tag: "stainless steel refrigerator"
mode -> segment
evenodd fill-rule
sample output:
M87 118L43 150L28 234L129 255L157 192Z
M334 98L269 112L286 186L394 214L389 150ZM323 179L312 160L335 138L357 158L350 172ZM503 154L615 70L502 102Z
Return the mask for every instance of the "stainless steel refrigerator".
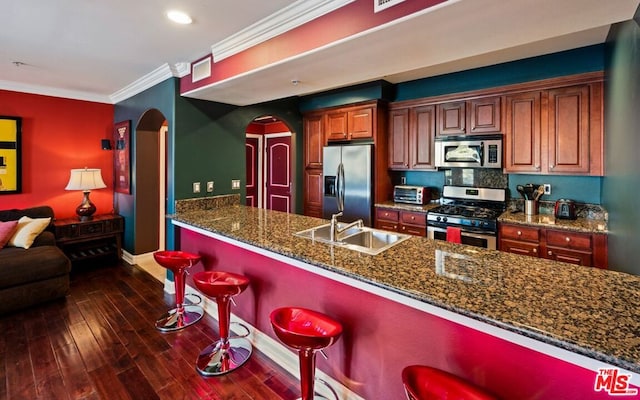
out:
M323 217L328 219L339 210L338 202L342 199L343 203L343 216L339 217L340 221L351 222L361 218L366 226L372 226L373 177L372 166L373 160L372 145L352 145L326 146L323 150L323 174L324 180Z

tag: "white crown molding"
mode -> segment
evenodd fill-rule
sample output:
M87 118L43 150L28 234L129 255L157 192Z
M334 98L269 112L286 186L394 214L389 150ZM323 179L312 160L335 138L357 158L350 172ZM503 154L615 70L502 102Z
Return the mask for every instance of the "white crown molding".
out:
M294 3L259 21L219 42L211 46L214 62L217 62L304 24L311 21L316 18L347 5L356 0L299 0Z
M180 62L173 65L166 63L157 68L153 71L121 89L115 92L109 96L111 103L115 104L119 102L123 101L172 77L176 77L180 78L189 74L190 72L190 63L184 62Z
M174 76L171 67L167 62L148 74L143 76L125 87L115 92L109 96L113 104L114 104L127 99L139 93L160 83L169 78Z
M85 101L112 104L108 95L101 95L94 93L56 88L51 87L27 84L21 84L23 83L0 80L0 89L10 91L41 95Z

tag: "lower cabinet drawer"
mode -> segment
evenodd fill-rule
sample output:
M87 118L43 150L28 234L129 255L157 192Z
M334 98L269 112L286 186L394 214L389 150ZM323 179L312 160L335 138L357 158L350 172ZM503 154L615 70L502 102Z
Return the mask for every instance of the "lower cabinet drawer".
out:
M546 243L550 246L572 249L578 249L587 251L591 251L592 246L591 234L583 234L571 232L567 232L552 230L546 230Z
M384 209L376 209L376 219L380 221L384 221L397 222L399 221L399 211Z
M501 239L500 242L500 250L505 252L536 257L540 257L540 247L538 244L534 243L523 242L505 239Z
M500 237L506 239L511 239L519 241L539 242L540 238L540 230L536 228L527 227L518 225L502 225L500 228Z

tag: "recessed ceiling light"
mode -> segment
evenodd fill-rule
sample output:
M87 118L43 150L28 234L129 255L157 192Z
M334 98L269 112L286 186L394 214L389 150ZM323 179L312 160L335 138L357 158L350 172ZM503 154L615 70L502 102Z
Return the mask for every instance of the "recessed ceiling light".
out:
M187 14L183 12L175 10L172 10L167 12L167 16L170 20L179 24L191 24L192 22L192 18Z

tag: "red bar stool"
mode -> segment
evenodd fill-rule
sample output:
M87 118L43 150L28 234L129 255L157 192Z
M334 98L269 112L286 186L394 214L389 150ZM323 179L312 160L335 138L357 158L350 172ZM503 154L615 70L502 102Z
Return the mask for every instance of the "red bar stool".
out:
M320 351L336 342L342 333L342 325L338 322L323 314L309 309L289 307L275 309L270 315L271 324L276 335L283 343L297 350L299 357L301 393L301 400L324 399L324 397L314 395L315 367L315 352Z
M185 281L187 269L199 262L201 257L197 255L181 251L159 251L152 254L159 265L172 271L174 275L175 297L176 306L156 321L155 325L158 330L165 332L176 331L182 329L199 321L202 317L204 313L202 307L195 305L184 305L185 289Z
M402 380L408 400L454 399L459 400L496 400L497 398L484 391L484 390L450 373L431 367L419 365L412 365L404 368L402 372Z
M228 272L214 271L197 272L193 277L194 284L204 295L216 301L218 308L218 317L220 338L201 351L197 359L196 368L201 375L208 376L216 376L230 372L244 364L249 358L252 352L252 346L247 338L249 331L244 325L239 324L247 330L247 335L230 337L230 303L233 297L243 292L249 286L249 279L244 276Z

